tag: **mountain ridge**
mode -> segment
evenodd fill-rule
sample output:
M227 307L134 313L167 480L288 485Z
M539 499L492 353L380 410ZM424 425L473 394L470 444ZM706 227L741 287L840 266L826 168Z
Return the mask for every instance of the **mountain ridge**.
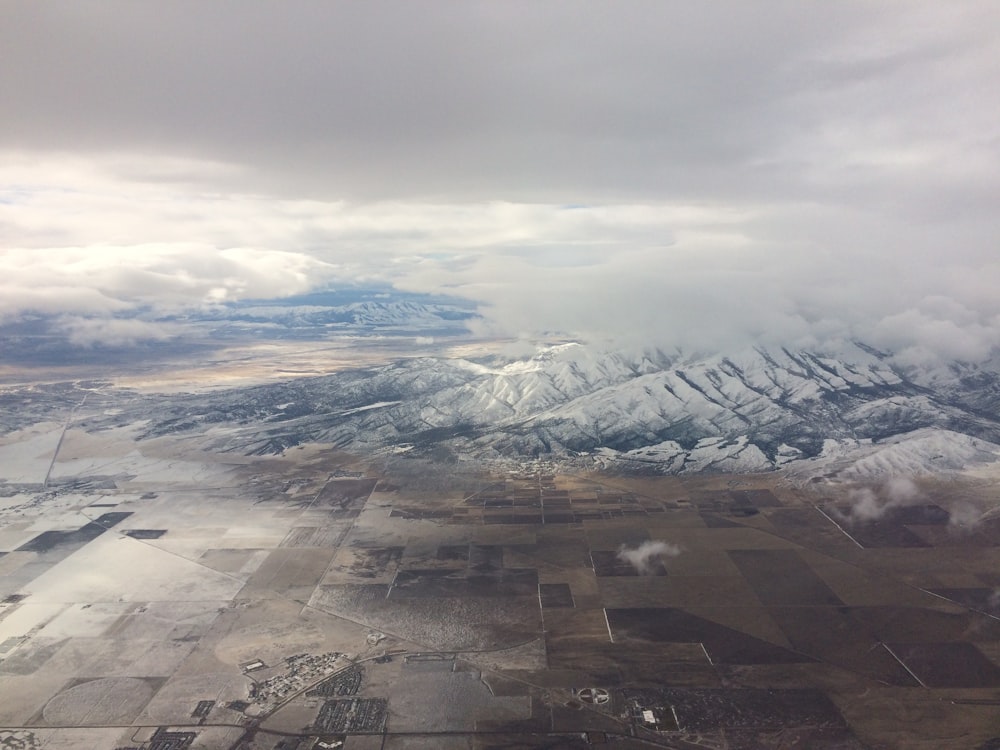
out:
M445 454L480 459L554 457L670 473L738 467L762 471L822 457L830 445L853 444L863 454L867 446L923 430L939 430L992 444L1000 443L1000 418L992 409L1000 389L1000 374L988 367L959 366L948 379L942 370L901 368L888 355L861 344L842 345L837 352L757 347L701 358L676 352L605 352L573 342L544 347L528 358L485 357L477 359L417 358L379 367L229 392L199 395L173 408L175 415L150 424L148 435L234 422L246 428L226 431L215 440L215 448L251 453L274 453L303 442L320 442L356 450Z

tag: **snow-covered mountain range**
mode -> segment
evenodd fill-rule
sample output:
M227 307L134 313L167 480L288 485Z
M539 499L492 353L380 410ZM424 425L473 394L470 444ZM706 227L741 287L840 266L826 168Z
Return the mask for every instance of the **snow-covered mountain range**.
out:
M476 317L475 313L452 304L437 303L405 299L355 301L337 305L321 304L238 304L198 314L199 321L219 321L230 325L249 324L265 324L294 329L334 328L341 329L387 329L396 328L419 332L429 329L463 328L460 322Z
M574 342L541 348L534 356L519 359L489 358L479 360L428 358L406 360L387 366L229 392L197 395L167 403L149 429L149 435L192 429L209 429L216 447L250 453L277 452L298 443L316 440L355 450L380 450L487 458L553 455L623 469L676 473L698 471L764 471L802 462L834 462L843 470L864 459L870 473L890 472L896 463L911 470L958 467L998 459L1000 436L1000 370L995 363L924 368L896 366L889 355L858 343L840 347L836 353L754 347L728 355L697 357L653 351L634 354L603 352Z

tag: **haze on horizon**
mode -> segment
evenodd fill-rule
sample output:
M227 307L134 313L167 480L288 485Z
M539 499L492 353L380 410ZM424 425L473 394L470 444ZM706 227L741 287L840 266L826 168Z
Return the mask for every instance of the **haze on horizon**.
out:
M480 332L529 337L540 331L559 331L597 341L704 349L771 341L809 346L854 337L910 357L985 360L1000 346L1000 213L995 209L1000 192L1000 6L992 2L768 3L248 3L4 2L0 22L0 325L43 314L68 333L86 326L93 341L136 342L174 335L157 317L237 299L281 297L332 286L388 284L402 290L457 295L481 304Z

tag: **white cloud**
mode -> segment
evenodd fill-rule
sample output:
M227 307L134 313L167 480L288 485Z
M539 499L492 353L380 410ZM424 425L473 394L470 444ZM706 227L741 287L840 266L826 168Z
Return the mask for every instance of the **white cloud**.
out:
M851 506L846 516L841 515L842 521L868 523L881 518L892 509L915 504L921 501L924 497L914 481L907 477L893 477L877 488L865 487L852 489L847 495Z
M620 547L617 555L619 559L631 565L641 575L647 575L654 572L654 565L664 559L678 556L682 551L679 546L659 540L644 541L635 548L629 548L626 544Z
M305 291L332 278L332 266L302 253L242 248L223 248L187 243L183 244L139 244L128 246L53 247L41 249L10 249L0 255L0 321L15 319L26 313L108 316L151 307L155 313L171 313L233 299L284 296Z

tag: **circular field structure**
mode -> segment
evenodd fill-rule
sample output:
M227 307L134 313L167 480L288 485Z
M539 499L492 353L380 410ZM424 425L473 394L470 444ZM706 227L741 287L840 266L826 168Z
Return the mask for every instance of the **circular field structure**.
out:
M58 726L88 726L130 723L150 700L153 694L153 688L141 679L125 677L114 677L87 681L64 690L52 698L43 709L43 717L47 723Z
M600 705L608 703L610 699L610 694L606 689L600 688L584 688L577 693L577 698L584 703L595 705Z
M192 707L199 701L206 700L214 701L216 706L224 707L230 702L246 700L249 694L250 681L242 675L230 673L215 672L175 677L167 682L145 708L142 719L162 724L184 723L190 721Z

